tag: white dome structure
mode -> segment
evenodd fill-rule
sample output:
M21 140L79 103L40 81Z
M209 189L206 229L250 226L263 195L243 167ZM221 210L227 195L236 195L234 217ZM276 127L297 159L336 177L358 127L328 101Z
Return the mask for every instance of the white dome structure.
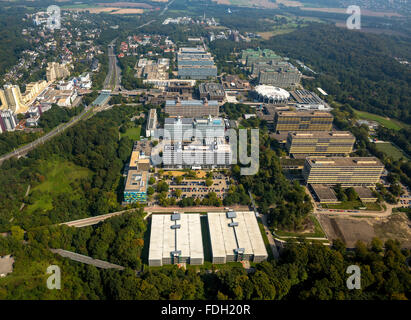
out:
M272 103L286 102L289 98L291 94L287 91L281 88L267 85L260 85L255 88L255 92L259 95L259 99L263 100L263 102Z

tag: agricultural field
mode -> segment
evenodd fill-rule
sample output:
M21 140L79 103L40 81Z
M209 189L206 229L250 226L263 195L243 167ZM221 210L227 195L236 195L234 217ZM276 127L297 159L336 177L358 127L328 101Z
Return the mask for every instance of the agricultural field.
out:
M394 160L398 160L402 158L407 158L407 155L400 149L395 146L391 143L389 142L385 142L387 143L375 143L376 148L380 151L385 153L386 155L391 156Z

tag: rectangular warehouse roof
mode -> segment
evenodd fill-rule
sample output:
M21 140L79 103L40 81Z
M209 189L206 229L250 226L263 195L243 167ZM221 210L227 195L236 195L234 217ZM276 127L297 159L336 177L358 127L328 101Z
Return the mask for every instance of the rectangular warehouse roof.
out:
M152 217L150 242L149 253L149 261L156 260L162 261L171 258L172 254L178 252L181 257L187 257L191 259L199 259L203 260L204 255L203 250L201 229L200 214L180 214L180 219L175 220L175 215L165 214L153 214Z
M267 256L267 252L263 240L254 212L237 212L235 217L230 213L230 219L225 212L216 212L208 213L209 233L210 231L211 244L213 257L224 257L234 255L236 250L241 249L245 255L263 256ZM233 222L235 225L230 226Z

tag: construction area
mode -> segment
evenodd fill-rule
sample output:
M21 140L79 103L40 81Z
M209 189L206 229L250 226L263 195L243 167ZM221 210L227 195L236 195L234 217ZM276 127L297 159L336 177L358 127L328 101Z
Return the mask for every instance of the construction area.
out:
M257 221L256 217L254 212L239 212L230 211L226 212L208 212L208 224L211 242L212 258L212 263L217 264L221 264L231 262L249 261L260 262L266 260L268 256L266 249Z
M172 214L152 214L149 254L149 266L161 266L169 264L177 264L188 263L194 265L200 265L204 263L204 257L201 227L200 214L185 214L176 213Z

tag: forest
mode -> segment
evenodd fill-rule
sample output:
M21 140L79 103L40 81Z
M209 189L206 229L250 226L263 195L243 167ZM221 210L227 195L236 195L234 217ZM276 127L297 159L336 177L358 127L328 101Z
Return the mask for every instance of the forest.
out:
M343 103L349 103L353 108L394 118L410 124L411 120L411 98L410 93L411 69L395 60L395 56L410 60L411 46L409 42L399 38L355 32L323 24L313 24L308 27L289 34L277 36L266 42L265 46L272 49L282 55L301 60L319 74L316 79L303 81L304 86L315 87L322 87L326 92L335 96L335 100Z
M411 286L411 276L405 261L410 254L409 250L401 250L398 242L390 240L384 243L376 238L368 245L358 242L354 251L347 251L342 241L335 241L331 248L318 243L310 244L303 242L290 241L284 248L280 259L255 264L255 272L247 273L242 266L228 265L216 265L208 267L188 266L186 270L173 265L161 268L149 268L144 265L147 253L142 249L146 240L147 224L143 219L141 210L121 216L113 218L95 226L78 229L66 227L43 227L32 230L25 236L26 242L22 242L24 234L16 232L5 238L0 238L0 255L11 253L15 258L15 272L0 281L0 299L99 299L118 300L133 299L156 300L160 299L181 300L203 299L220 300L248 300L252 299L265 300L405 300L410 298ZM125 271L97 269L93 266L77 263L52 254L48 248L62 248L117 263L126 267ZM62 290L47 290L45 285L47 280L46 267L51 264L57 264L62 269ZM354 264L361 268L361 290L348 290L346 284L346 268ZM20 285L23 278L25 285Z
M121 172L130 155L133 143L131 139L124 137L119 140L119 127L137 113L142 111L142 106L122 106L97 114L86 122L82 122L29 153L27 158L13 159L4 162L0 168L0 226L0 230L9 230L12 225L17 225L22 227L26 230L32 227L67 221L110 212L120 208L119 204L123 186ZM27 197L25 195L29 184L32 190Z

